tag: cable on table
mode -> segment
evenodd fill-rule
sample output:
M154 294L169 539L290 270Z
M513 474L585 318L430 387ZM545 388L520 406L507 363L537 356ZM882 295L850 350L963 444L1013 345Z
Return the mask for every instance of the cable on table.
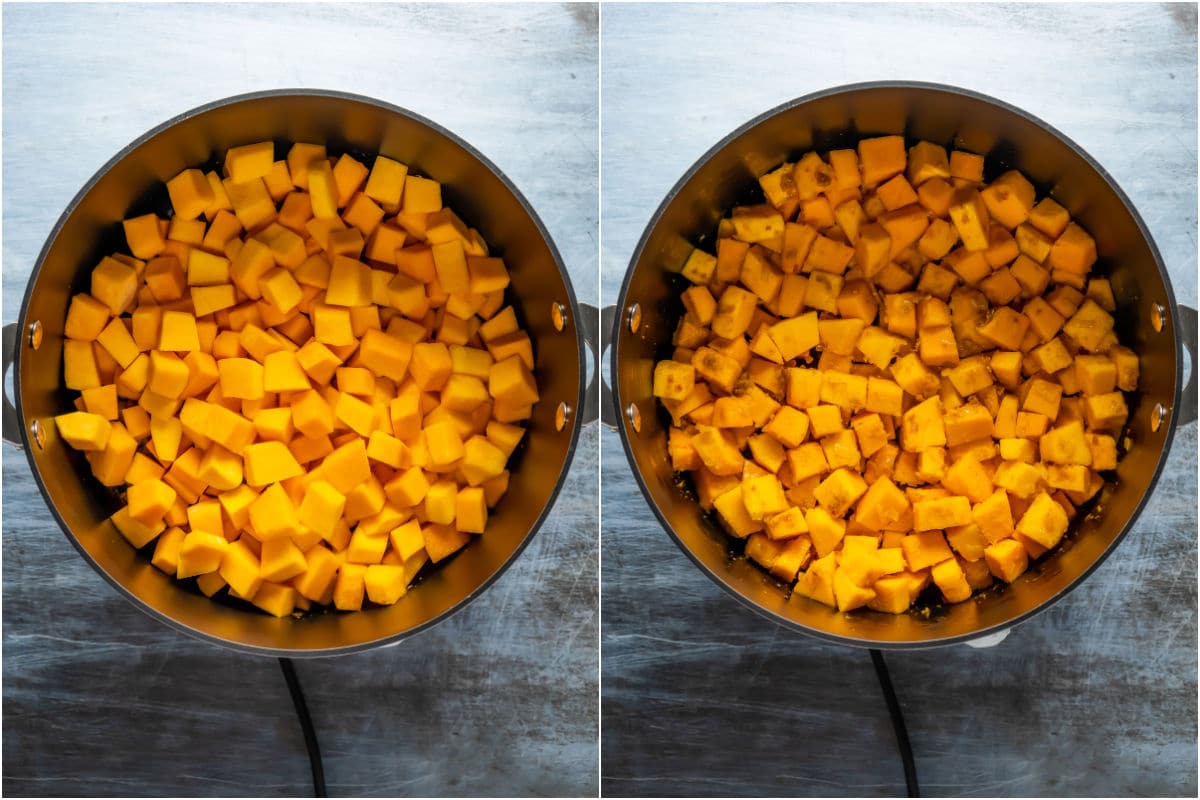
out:
M287 658L279 658L279 663L287 684L295 710L301 726L311 767L314 797L326 797L326 787L319 745L303 691L291 659Z
M890 676L889 671L881 651L874 649L869 650L877 677L890 714L900 755L902 760L906 784L909 797L920 797L920 792L917 778L915 762L904 719Z

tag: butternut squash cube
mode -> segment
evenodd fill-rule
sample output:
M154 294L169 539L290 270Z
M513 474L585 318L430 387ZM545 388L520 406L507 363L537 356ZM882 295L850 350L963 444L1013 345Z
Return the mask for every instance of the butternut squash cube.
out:
M868 490L867 484L860 475L843 468L838 468L821 482L813 492L819 504L835 517L843 517L849 510Z
M131 303L136 295L138 287L138 275L135 269L110 257L106 257L92 270L90 292L91 296L106 306L113 316L120 315Z
M401 508L410 508L419 504L424 500L430 487L429 481L421 468L413 466L402 472L398 473L384 485L385 492L390 502Z
M1112 330L1114 322L1112 316L1088 297L1063 327L1063 332L1084 349L1090 352L1099 352L1101 344Z
M769 326L761 326L751 344L751 351L763 356L776 363L782 363L796 357L796 348L804 347L800 352L807 352L810 346L804 348L811 334L816 344L816 315L812 314L794 318Z
M1124 425L1128 415L1128 410L1122 392L1112 392L1100 395L1085 397L1083 411L1088 428L1092 431L1118 430Z
M913 502L913 513L914 531L926 531L967 524L972 521L970 501L966 497L954 496Z
M951 174L947 153L944 147L927 141L921 141L908 150L907 174L910 182L914 185L919 185L931 178L950 178Z
M193 220L200 216L211 205L215 198L211 187L203 172L197 169L185 169L166 183L167 189L176 219L183 220Z
M940 590L947 601L953 603L963 602L971 596L972 590L961 567L957 561L952 558L932 566L931 577Z
M700 458L708 469L716 475L733 475L740 474L745 461L738 449L728 441L719 429L701 424L692 438L692 444Z
M907 156L903 136L884 136L860 140L857 150L862 182L865 186L871 186L904 171L907 164Z
M845 534L846 528L846 523L833 517L823 508L818 507L808 509L805 514L805 519L809 529L809 535L818 557L822 557L834 551L841 542Z
M993 544L985 549L985 559L989 569L994 576L1008 583L1012 583L1026 570L1028 563L1028 554L1019 542L1011 538L1007 538Z
M954 446L984 438L990 438L994 434L992 417L982 405L972 402L946 412L942 415L947 446Z
M376 329L370 329L365 332L359 347L358 357L362 365L379 376L389 378L394 381L402 381L408 371L414 355L414 346L406 341ZM429 360L428 353L422 360Z
M988 232L990 221L988 207L978 191L970 187L961 187L954 192L949 209L950 217L965 248L970 251L985 251L988 247Z
M455 553L470 541L470 535L456 530L451 525L433 524L422 526L422 534L425 540L425 548L431 562L437 563Z
M161 330L158 345L158 349L165 351L182 352L200 351L200 345L199 336L195 316L186 312L164 310L162 316Z
M442 208L441 184L433 180L416 176L409 172L405 180L405 187L402 199L402 209L406 214L427 213L433 213Z
M230 398L256 400L264 397L264 368L255 360L244 358L227 358L218 362L219 384L223 396Z
M1003 488L1016 497L1026 499L1036 494L1043 481L1041 472L1033 465L1021 462L1004 461L997 467L993 480L996 486Z
M1044 491L1037 495L1016 526L1016 531L1031 539L1047 549L1055 547L1066 532L1069 522L1066 511Z
M350 307L372 305L372 281L370 267L355 259L340 255L335 255L332 262L325 298L325 302L330 305Z
M991 184L983 189L980 194L991 216L1010 230L1015 228L1026 220L1034 205L1035 189L1019 171L1011 170L997 177Z
M165 245L165 240L156 215L152 214L147 214L123 220L123 227L127 243L135 258L146 260L151 259L161 253Z
M751 517L744 501L744 485L738 485L717 497L713 502L714 507L728 532L738 538L745 538L763 529L764 523L760 520Z
M186 534L182 528L176 527L170 527L158 537L151 563L159 569L168 574L174 576L177 570L179 549Z
M281 539L297 535L300 531L300 524L295 512L295 506L281 483L273 483L264 490L248 505L248 517L256 539L263 542L273 539Z
M365 574L367 567L360 564L346 563L340 566L334 586L333 601L336 608L346 611L353 610L361 610L365 592Z
M896 382L883 378L869 377L867 383L867 398L865 407L867 411L894 416L900 416L903 412L903 390Z
M888 233L891 240L890 258L895 259L908 248L916 244L929 226L929 217L924 208L915 202L897 209L887 211L879 216L878 220Z
M315 340L331 347L354 345L358 341L354 335L349 308L316 303L313 307L312 315Z
M873 589L859 586L854 581L850 573L845 568L839 568L834 572L833 586L838 611L849 611L866 605L876 597Z
M673 361L659 361L655 367L653 381L653 396L674 400L682 400L690 394L693 388L695 380L695 370L691 365L678 363Z
M303 474L303 470L284 443L276 441L267 441L246 446L243 451L244 468L246 483L252 487L265 486Z
M272 539L262 543L260 574L263 580L280 583L302 574L307 568L307 561L302 551L289 539Z
M794 592L794 596L806 597L831 607L836 607L836 600L834 590L834 577L836 570L836 556L831 552L826 555L813 561L806 572L801 573L798 577Z
M306 563L305 571L293 579L292 584L299 595L315 603L328 604L331 600L331 595L338 570L341 565L337 557L323 546L318 543L302 553Z
M270 140L231 148L226 152L224 164L226 171L232 181L236 183L243 183L258 178L264 178L269 174L275 162L274 155L274 145Z
M346 505L346 497L330 484L322 480L316 480L308 485L303 499L297 511L297 520L326 539L332 537Z
M264 581L251 600L252 604L275 617L282 617L290 615L295 611L297 598L296 590L291 586Z
M455 500L455 526L458 531L479 534L483 534L487 523L488 513L484 490L479 487L466 487L459 490Z
M427 518L431 523L450 526L454 524L456 511L456 501L458 489L454 480L450 479L440 479L431 484L425 498L424 507Z
M156 351L149 352L149 367L147 383L147 390L172 399L181 397L188 384L190 375L187 365L177 356L173 353Z
M364 583L367 596L372 602L382 605L391 605L398 601L407 591L407 581L404 567L400 565L372 564L366 568L364 576Z
M777 540L794 538L808 531L808 527L801 509L795 506L791 506L784 511L771 515L765 519L767 534L771 539Z
M175 503L176 491L159 479L150 479L129 486L126 497L129 514L133 519L147 526L154 526L162 521L168 509Z
M900 546L909 570L915 572L953 558L953 553L948 545L941 531L933 530L926 532L918 532L909 535L900 540Z
M176 577L180 579L213 572L219 568L230 544L218 533L194 530L186 534L180 545Z
M77 450L90 451L102 451L108 443L113 426L105 417L97 414L77 411L55 417L55 423L60 437L69 445Z
M1095 241L1085 230L1074 222L1070 222L1056 240L1047 257L1046 263L1053 270L1059 270L1078 275L1085 275L1089 272L1097 257Z
M745 479L742 483L741 499L747 513L752 520L759 521L785 510L789 507L782 486L773 474L769 474Z
M900 439L903 449L910 452L916 452L931 447L941 447L947 444L945 425L940 398L932 397L904 412L902 416Z
M502 361L498 361L489 369L488 386L489 394L498 401L503 401L515 404L532 404L538 402L539 397L535 381L523 360L518 356L513 356Z

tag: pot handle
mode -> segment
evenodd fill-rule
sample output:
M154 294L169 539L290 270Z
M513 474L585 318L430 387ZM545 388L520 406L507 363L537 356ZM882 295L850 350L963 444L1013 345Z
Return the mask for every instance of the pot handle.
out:
M1183 387L1180 398L1180 407L1175 410L1177 427L1197 421L1197 372L1200 365L1197 361L1197 310L1181 304L1177 306L1177 317L1183 329L1179 332L1181 342L1189 353L1191 364L1191 372L1187 384Z
M2 437L4 441L19 448L23 448L24 443L16 409L9 397L5 382L0 385L0 393L3 401L2 416ZM0 342L0 356L2 360L3 370L0 374L0 381L5 379L13 365L18 338L18 324L14 322L3 326Z
M593 376L586 389L582 424L586 425L598 420L605 426L615 430L616 423L611 390L604 376L602 357L608 346L607 338L615 312L615 306L607 306L601 309L586 303L581 303L582 324L585 340L592 352L594 368Z
M968 640L964 644L969 647L975 649L986 649L994 647L1003 642L1010 634L1013 629L1009 628L998 632Z

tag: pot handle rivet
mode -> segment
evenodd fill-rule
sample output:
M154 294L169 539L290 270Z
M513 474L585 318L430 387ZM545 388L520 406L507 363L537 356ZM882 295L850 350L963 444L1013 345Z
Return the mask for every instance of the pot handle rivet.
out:
M1166 313L1165 307L1161 303L1156 303L1152 306L1151 321L1151 326L1156 333L1161 333L1165 325Z
M564 401L559 403L555 413L555 426L557 431L561 431L565 428L571 412L571 408L569 404Z
M635 403L630 403L626 409L626 415L635 432L640 433L642 421L640 411Z
M43 329L39 320L35 320L29 324L29 346L35 350L39 349L43 340Z
M566 318L566 312L562 303L556 301L551 304L551 318L555 331L560 333L564 330Z
M1150 423L1152 432L1157 432L1166 418L1168 411L1166 407L1161 403L1156 403L1152 410Z
M2 434L4 441L19 448L24 447L24 442L18 415L15 407L10 399L6 381L8 374L13 367L18 336L18 323L11 323L4 326L2 330L2 353L3 371L0 375L0 380L5 380L0 386L3 401L2 414ZM18 378L14 375L14 383Z
M34 419L30 426L30 432L32 440L39 449L43 449L45 442L45 432L38 419Z
M635 303L630 306L628 313L628 324L629 328L632 333L637 333L640 327L642 315L640 304Z

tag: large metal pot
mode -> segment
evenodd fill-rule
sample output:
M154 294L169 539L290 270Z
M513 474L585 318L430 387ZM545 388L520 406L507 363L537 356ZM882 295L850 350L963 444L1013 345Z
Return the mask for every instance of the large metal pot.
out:
M118 153L78 193L51 232L30 278L17 325L5 328L5 360L14 363L15 410L5 401L4 437L23 446L48 506L75 547L99 573L137 607L176 629L236 650L274 656L311 656L347 653L396 642L447 617L484 591L516 558L547 515L566 475L582 420L584 336L575 295L559 255L537 215L511 182L479 152L447 130L409 111L369 98L334 92L285 90L233 97L192 110L155 128ZM492 512L487 533L432 570L397 604L350 614L322 613L277 619L232 604L222 605L159 571L127 544L107 518L118 506L115 496L93 479L83 455L62 444L48 418L72 409L72 394L62 384L62 341L65 316L70 295L87 289L89 272L101 257L125 245L120 220L133 214L168 210L164 182L186 167L210 163L231 146L265 140L326 142L331 152L353 152L365 158L377 153L402 161L443 184L445 200L505 259L513 280L508 294L533 342L541 400L535 407L523 443L512 459L510 491Z
M648 502L676 543L712 580L750 608L787 627L838 643L883 648L911 648L946 644L996 634L1051 605L1086 578L1121 541L1152 492L1176 424L1196 417L1195 377L1181 400L1181 342L1187 341L1195 364L1196 311L1177 307L1165 268L1147 229L1119 187L1089 155L1049 125L1010 105L963 89L924 83L866 83L835 88L793 100L752 120L715 145L676 184L651 219L632 257L614 313L612 359L616 419L630 464ZM1048 192L1095 236L1100 258L1096 271L1110 277L1118 305L1116 329L1121 341L1140 353L1142 378L1132 402L1128 430L1132 445L1118 467L1116 483L1105 487L1091 513L1081 516L1062 545L1009 587L995 588L964 603L932 609L928 618L913 613L897 616L866 610L843 614L799 595L790 599L777 581L739 554L737 545L679 484L672 472L665 442L669 418L650 394L653 364L670 355L673 326L683 311L679 295L688 283L676 273L693 246L714 243L717 223L732 205L763 201L756 177L803 152L854 146L861 137L900 133L910 140L927 140L987 155L988 179L1008 168L1020 169L1036 186L1040 196Z

